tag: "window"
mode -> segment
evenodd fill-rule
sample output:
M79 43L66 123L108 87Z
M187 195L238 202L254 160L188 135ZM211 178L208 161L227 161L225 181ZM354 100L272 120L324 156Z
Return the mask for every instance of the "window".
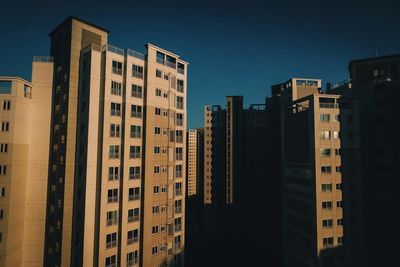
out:
M138 85L132 84L132 88L131 95L132 97L141 98L142 98L142 87Z
M176 147L175 150L176 160L182 160L183 158L183 148L181 147Z
M162 93L161 89L156 88L155 91L155 95L157 96L161 96L162 94Z
M177 96L176 99L176 108L181 109L183 109L183 97Z
M182 212L182 200L176 200L174 204L175 212L177 214L183 213Z
M131 166L129 169L129 179L140 179L141 172L140 170L140 166Z
M336 166L335 168L336 172L340 173L341 172L340 167L341 166Z
M343 202L342 201L338 201L337 200L336 205L338 208L342 208L343 206Z
M174 223L175 228L175 232L178 232L182 230L182 218L178 217L180 218L175 218Z
M324 174L330 174L331 172L331 166L321 166L321 173Z
M182 178L182 165L176 165L175 168L175 177L178 178Z
M108 178L109 181L118 180L119 178L119 167L109 167Z
M161 134L161 128L159 127L155 127L155 134L157 135Z
M167 211L167 209L166 205L161 205L160 208L160 212L162 213Z
M330 139L330 132L328 131L321 131L320 134L320 139L322 139L326 140Z
M139 187L135 187L133 188L129 188L128 197L128 201L130 201L139 200L140 198L140 189Z
M1 144L0 145L0 153L7 153L8 151L8 144L4 143L3 143Z
M130 146L130 158L140 158L141 156L141 154L140 150L141 150L140 146Z
M335 154L336 156L340 155L340 150L339 149L335 149Z
M116 255L112 255L112 256L106 258L105 261L105 267L114 267L118 266L116 264Z
M118 222L118 211L109 211L111 212L107 212L107 219L106 224L107 226L116 225Z
M156 154L160 154L160 147L159 146L155 146L154 149L154 153Z
M110 159L118 159L119 157L119 146L117 145L110 145L109 148L109 155Z
M164 74L164 78L165 80L169 80L169 76Z
M177 117L176 124L178 126L183 126L183 114L179 113L177 113L176 116Z
M158 252L158 246L153 246L152 249L152 255L156 255Z
M331 192L332 190L332 185L331 183L329 184L321 184L322 192Z
M160 212L160 208L159 205L154 205L152 208L152 214L158 214Z
M118 201L118 189L109 189L108 192L107 197L108 203L117 203Z
M161 78L162 78L162 71L157 69L156 72L156 77Z
M11 101L9 100L4 100L3 103L3 110L10 110L11 106Z
M325 228L331 228L333 225L333 221L332 219L328 219L326 220L322 220L322 226Z
M339 244L343 244L343 237L338 237L337 240L338 245Z
M322 209L332 209L332 201L325 201L323 202L322 203Z
M342 183L338 183L337 185L336 183L336 190L342 190Z
M158 166L154 166L154 172L155 174L159 174L160 172L160 166L156 165Z
M10 131L9 130L9 122L2 122L1 131L6 132Z
M320 148L320 156L323 157L330 157L331 155L331 149L327 148Z
M165 186L161 187L161 191L162 193L166 193L167 192L167 188L168 187Z
M131 230L127 232L127 241L128 245L130 244L137 243L138 241L138 229L133 229L135 230Z
M142 106L135 105L131 105L131 117L140 118L142 117Z
M122 84L118 82L112 81L111 82L111 94L121 96L121 92Z
M177 81L177 90L178 92L182 92L183 94L184 90L184 81L179 79Z
M111 124L110 127L110 137L115 137L119 138L120 136L120 125L118 124Z
M119 103L111 103L111 116L120 116L121 114L121 104Z
M183 131L181 130L176 130L176 142L181 143L183 142Z
M334 121L340 121L340 115L339 114L335 114L333 120Z
M323 238L323 245L326 246L332 246L333 244L333 239L334 241L333 237L329 237L327 238Z
M334 139L338 139L339 137L339 132L338 131L334 131L333 134Z
M328 114L320 114L320 121L323 122L329 122L330 120L330 115Z
M156 106L155 111L155 115L159 115L160 117L161 113L161 108L157 108Z
M7 173L7 165L0 165L0 175L6 175Z
M181 235L177 236L174 238L175 248L176 249L180 249L181 247L181 236L179 236Z
M0 220L3 220L4 218L4 211L2 208L0 211Z
M337 225L339 226L343 226L343 218L339 219L337 219Z
M153 188L153 192L154 194L158 194L160 191L160 186L158 185L154 185Z
M106 248L109 248L116 247L117 241L117 234L115 233L110 233L112 234L107 234L106 237Z
M141 126L135 125L131 125L130 136L132 138L141 138Z
M164 98L168 98L168 93L166 92L164 92L163 96Z
M176 183L175 184L175 195L178 196L182 195L182 183L180 182Z
M139 221L139 208L135 208L133 209L129 209L128 212L128 223L130 222L134 222Z
M127 255L127 266L132 266L138 263L138 250L137 250L133 252L129 252Z
M122 75L122 62L114 61L112 61L112 73L119 75Z
M178 63L178 65L177 69L178 73L183 74L184 74L184 66L185 68L184 64L180 63Z
M152 229L152 234L155 235L153 234L158 234L159 232L159 226L157 225L155 226L153 226Z
M143 79L143 68L142 66L132 65L132 76L138 78Z

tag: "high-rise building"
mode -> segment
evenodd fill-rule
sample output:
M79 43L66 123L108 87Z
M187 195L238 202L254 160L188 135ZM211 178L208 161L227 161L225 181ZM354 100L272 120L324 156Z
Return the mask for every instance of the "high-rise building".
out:
M151 44L147 44L145 54L128 49L124 50L108 44L108 30L74 17L69 17L51 33L51 55L54 59L54 72L50 161L46 226L45 266L159 266L167 264L183 264L185 191L186 125L186 93L187 63L177 55Z
M354 229L362 229L362 234L358 234L359 238L353 241L352 247L359 249L351 254L353 266L394 266L398 261L397 252L398 242L400 235L396 229L400 224L400 218L395 211L399 205L399 201L397 189L400 185L400 181L397 167L400 163L399 157L400 145L395 130L400 121L400 112L398 106L398 100L400 96L400 55L391 55L350 61L349 66L351 87L344 92L345 95L353 95L359 98L360 104L360 127L362 164L354 165L353 171L361 173L360 183L354 183L350 185L350 189L353 194L362 194L362 200L352 205L353 209L359 213L352 218Z
M348 169L349 163L343 161L343 155L354 148L348 146L357 146L356 133L358 125L341 122L346 118L355 118L358 114L358 105L355 99L325 94L314 93L293 101L288 105L283 113L282 142L282 178L283 266L345 266L345 255L344 242L352 238L349 232L344 231L344 227L352 223L346 221L344 209L349 205L344 199L344 194L349 192L347 188L355 179Z
M243 96L227 96L227 107L215 106L205 106L204 151L204 235L210 251L219 260L209 264L237 264L241 263L253 264L262 258L252 254L262 255L258 252L263 251L265 232L260 233L256 230L264 224L267 219L265 209L267 205L263 200L267 183L265 165L265 135L266 125L264 104L252 105L248 108L243 108ZM236 245L241 244L252 243L251 247L244 248ZM233 252L236 256L234 258L230 257Z
M196 195L197 195L197 186L198 188L197 181L197 130L187 130L187 140L186 138L187 146L187 172L186 176L187 180L186 184L187 188L187 196L190 197Z
M32 83L16 77L0 77L0 101L1 105L0 116L1 129L0 134L0 266L41 266L43 262L44 234L45 230L46 191L48 175L48 168L51 94L53 71L53 65L51 58L41 57L34 57L32 73Z

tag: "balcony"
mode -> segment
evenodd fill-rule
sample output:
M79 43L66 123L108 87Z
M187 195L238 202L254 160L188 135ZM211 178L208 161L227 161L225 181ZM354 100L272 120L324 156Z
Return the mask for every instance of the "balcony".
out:
M176 108L181 109L183 109L183 102L177 102L176 104Z
M177 72L180 74L184 75L185 73L184 69L178 67Z
M320 103L319 106L321 108L333 108L331 109L335 108L339 108L339 104L335 103Z
M132 260L128 260L127 262L127 266L135 266L133 265L138 264L138 259L134 259Z
M175 232L180 232L182 229L182 225L181 224L177 224L176 226L175 224Z
M178 127L179 126L183 126L183 120L181 119L177 119L176 123Z
M140 79L143 79L143 73L139 72L134 72L133 71L132 76Z
M111 116L120 116L121 115L121 111L119 110L113 110L112 108L111 112Z
M124 50L120 48L107 44L102 47L102 51L107 51L120 55L124 56L125 54Z
M177 152L176 156L176 160L183 160L183 156L180 152L179 155Z
M135 111L131 112L131 117L138 118L142 118L142 112L133 112Z
M114 180L118 180L119 176L118 174L108 174L108 180L110 181Z
M119 159L119 153L110 153L109 158L112 159Z
M130 158L141 158L141 154L136 152L131 152L130 154Z
M177 196L181 196L182 194L182 189L175 189L175 195ZM177 175L176 175L176 177L182 177Z
M131 132L130 137L133 138L141 138L141 133L139 132Z
M170 62L161 58L156 58L156 62L163 65L167 66L171 68L176 69L176 63Z
M181 242L176 242L175 245L175 249L181 249Z
M117 203L118 201L118 196L111 196L113 197L108 197L107 199L108 203Z
M177 84L177 91L183 93L184 91L184 86L180 84Z
M114 219L107 219L106 224L106 226L111 226L117 224L117 219L116 218Z
M176 142L179 143L183 143L183 137L181 136L176 136Z
M142 92L132 91L132 92L131 96L134 97L138 98L142 98Z

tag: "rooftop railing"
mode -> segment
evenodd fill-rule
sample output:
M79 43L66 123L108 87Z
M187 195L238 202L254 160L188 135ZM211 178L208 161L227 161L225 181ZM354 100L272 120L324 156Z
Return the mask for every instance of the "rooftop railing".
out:
M33 58L33 62L54 62L54 58L50 56L34 56Z
M127 49L127 55L137 58L141 60L144 60L145 59L145 55L139 52L129 49Z
M156 58L156 62L163 65L176 69L176 63L171 62L161 58Z
M102 51L107 51L117 54L124 56L125 55L125 51L123 49L107 44L102 47Z

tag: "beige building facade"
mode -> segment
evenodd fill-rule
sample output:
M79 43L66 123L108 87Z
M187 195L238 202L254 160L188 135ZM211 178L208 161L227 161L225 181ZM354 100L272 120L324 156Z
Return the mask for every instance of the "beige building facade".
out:
M121 49L107 44L108 30L71 16L51 33L52 43L51 52L55 60L56 79L54 83L52 149L50 181L57 181L56 190L49 186L47 217L48 229L46 233L45 266L163 266L167 264L178 266L183 263L184 231L186 134L186 99L187 63L177 55L151 44L147 44L145 54L128 49ZM60 44L69 33L71 37L71 47Z
M1 105L0 116L1 125L0 140L0 266L41 266L43 262L43 256L45 223L46 191L48 175L48 170L51 93L53 69L52 59L45 57L35 57L32 70L32 83L16 77L0 77L0 101Z

